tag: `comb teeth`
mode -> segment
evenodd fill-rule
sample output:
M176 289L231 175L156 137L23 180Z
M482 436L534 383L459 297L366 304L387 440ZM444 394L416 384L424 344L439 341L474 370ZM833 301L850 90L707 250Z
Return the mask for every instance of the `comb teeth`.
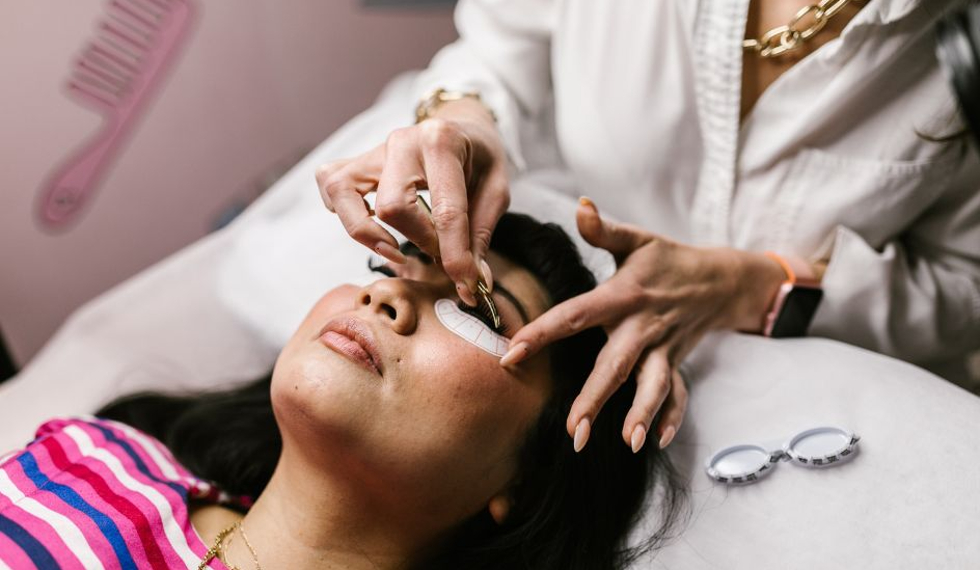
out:
M97 107L106 107L111 108L120 104L123 100L124 94L101 81L97 78L76 71L75 75L69 82L68 87L73 94L80 96L82 101L93 105Z
M139 56L126 50L108 38L102 38L101 41L91 43L83 54L83 60L88 60L126 77L130 77L139 73L141 60Z
M130 48L140 51L148 51L152 46L152 34L141 29L136 25L130 22L124 17L117 12L111 11L107 19L100 25L100 31L107 34Z
M71 90L81 95L87 95L84 100L93 102L100 106L114 106L122 102L132 90L134 81L139 72L138 64L139 60L133 58L132 54L122 51L115 45L109 48L103 40L90 44L76 63L69 85Z
M161 11L168 11L173 8L174 0L131 0L131 2L147 6L147 9Z
M111 10L149 32L154 31L160 27L161 13L146 6L134 0L122 1L124 0L114 0L110 5Z
M156 41L157 32L167 23L169 12L177 4L172 0L112 0L108 6L107 17L99 24L97 38L88 45L77 62L69 86L70 90L81 97L82 101L100 107L115 107L124 101L135 89L137 80Z

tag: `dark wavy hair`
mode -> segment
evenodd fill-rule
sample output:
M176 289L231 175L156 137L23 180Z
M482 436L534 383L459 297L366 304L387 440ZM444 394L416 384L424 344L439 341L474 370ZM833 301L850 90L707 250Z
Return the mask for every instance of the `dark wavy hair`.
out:
M564 422L606 339L603 330L594 327L549 346L554 391L534 426L530 429L520 453L511 511L503 524L497 524L485 509L460 525L436 552L429 553L420 569L466 569L601 570L621 568L672 537L684 513L687 493L670 461L653 441L636 455L621 440L620 430L635 393L635 382L629 381L608 400L592 428L591 440L581 453L574 453ZM258 497L270 479L281 452L281 437L273 415L270 397L271 374L242 387L214 393L179 396L145 393L124 397L105 406L97 415L129 424L160 439L183 465L200 477L213 481L228 493ZM554 305L596 287L596 283L567 234L557 225L540 223L526 215L507 213L500 219L490 247L539 278ZM637 544L627 544L628 533L652 495L658 500L647 508L657 508L660 526Z

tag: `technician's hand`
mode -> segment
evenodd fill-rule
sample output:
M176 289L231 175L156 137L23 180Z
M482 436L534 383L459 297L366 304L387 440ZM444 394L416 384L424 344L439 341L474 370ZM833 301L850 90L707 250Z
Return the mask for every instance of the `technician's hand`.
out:
M518 331L512 338L509 352L500 362L508 367L544 348L547 344L594 326L603 326L609 338L598 356L595 367L572 406L565 426L578 452L587 442L590 430L604 403L625 381L636 365L637 394L623 426L622 437L635 453L644 445L656 412L661 412L656 432L660 448L670 443L682 423L689 395L676 367L708 331L715 329L759 330L768 304L785 277L779 265L764 255L725 248L701 248L675 243L634 226L603 220L590 200L583 198L577 212L578 230L588 243L612 252L618 267L614 276L591 291L558 304Z
M440 260L464 301L474 306L478 274L492 288L492 276L485 260L492 233L499 219L509 206L510 198L504 147L491 115L477 102L465 99L442 105L431 118L416 125L394 130L383 144L358 157L325 164L318 168L316 176L321 196L327 208L338 215L351 237L395 263L405 263L395 238L371 217L363 195L376 190L375 212L378 218L396 229L427 253ZM416 190L429 188L432 205L431 218L417 203Z

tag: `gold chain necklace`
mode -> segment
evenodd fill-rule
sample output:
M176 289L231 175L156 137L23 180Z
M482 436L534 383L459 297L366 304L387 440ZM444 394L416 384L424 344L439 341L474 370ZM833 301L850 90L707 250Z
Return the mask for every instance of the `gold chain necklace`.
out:
M219 532L215 539L214 545L208 550L198 567L198 570L207 570L208 563L216 557L231 570L241 570L237 566L231 565L225 558L225 549L224 542L236 529L240 533L253 559L255 570L261 570L261 568L256 552L250 542L240 520L230 526ZM232 539L230 537L227 543L230 545Z
M799 10L788 24L776 27L768 31L759 39L743 39L743 50L753 52L764 58L774 58L799 48L823 29L829 20L840 12L851 0L821 0L816 4L808 5ZM812 18L811 24L802 28L798 27L806 18Z

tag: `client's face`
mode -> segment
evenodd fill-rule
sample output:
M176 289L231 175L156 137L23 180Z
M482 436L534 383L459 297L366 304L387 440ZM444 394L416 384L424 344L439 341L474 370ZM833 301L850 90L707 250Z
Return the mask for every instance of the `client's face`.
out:
M453 283L432 260L412 255L406 265L387 267L397 274L364 287L345 285L330 291L315 305L280 355L273 374L272 397L285 448L303 456L306 463L357 483L356 488L381 504L396 504L423 512L435 524L462 520L487 505L488 499L505 492L516 471L516 451L550 395L550 367L545 354L515 370L499 367L499 357L471 342L475 333L492 339L492 328L480 322L467 324L469 340L450 330L437 316L435 302L440 299L458 300ZM495 279L493 298L508 336L548 308L548 296L539 282L529 272L492 253L488 257ZM461 322L459 314L450 314L449 322ZM450 309L444 302L439 311Z

